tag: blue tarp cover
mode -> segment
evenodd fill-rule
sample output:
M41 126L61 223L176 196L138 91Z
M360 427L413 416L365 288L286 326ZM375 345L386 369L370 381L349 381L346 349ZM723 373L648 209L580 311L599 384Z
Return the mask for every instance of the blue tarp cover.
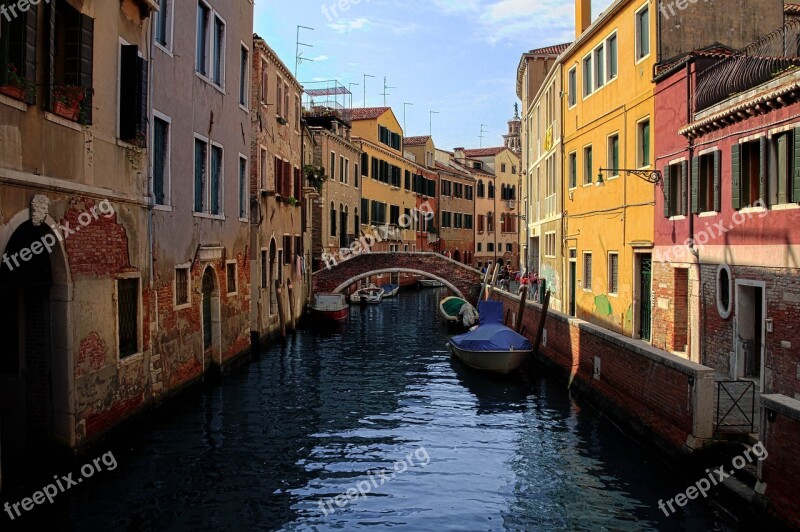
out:
M501 302L479 302L480 324L478 328L463 335L453 337L451 341L455 346L468 351L488 351L531 350L532 346L528 339L502 324L502 316L503 306Z

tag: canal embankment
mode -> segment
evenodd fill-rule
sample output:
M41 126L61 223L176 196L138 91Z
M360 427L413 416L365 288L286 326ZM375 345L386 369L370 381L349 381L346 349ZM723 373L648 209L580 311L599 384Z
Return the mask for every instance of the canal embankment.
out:
M714 370L655 348L642 341L628 338L584 321L550 310L547 315L540 345L535 357L539 363L552 370L602 412L619 423L628 432L674 459L691 462L699 452L714 446ZM729 490L733 496L758 506L767 513L794 527L800 527L800 511L795 503L800 499L800 467L795 458L800 452L800 401L781 396L763 396L762 403L765 420L760 438L770 454L764 461L758 463L755 489ZM523 333L535 342L543 309L541 304L528 300L522 319ZM511 310L511 323L515 322L520 296L494 289L492 296Z

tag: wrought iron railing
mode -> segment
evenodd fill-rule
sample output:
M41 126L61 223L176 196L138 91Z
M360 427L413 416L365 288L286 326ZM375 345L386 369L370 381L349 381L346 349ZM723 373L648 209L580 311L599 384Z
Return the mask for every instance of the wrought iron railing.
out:
M783 26L761 38L745 48L722 60L698 74L695 98L695 111L701 111L726 99L762 84L776 77L789 69L800 67L800 20L794 18Z

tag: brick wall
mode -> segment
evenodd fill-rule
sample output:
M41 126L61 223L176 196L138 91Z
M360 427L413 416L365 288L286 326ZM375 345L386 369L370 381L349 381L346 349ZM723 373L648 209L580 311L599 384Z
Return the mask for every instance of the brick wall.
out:
M545 326L546 338L539 351L539 357L545 364L553 366L569 379L570 386L576 386L599 404L607 414L619 419L641 434L655 436L654 440L669 452L684 452L696 447L706 438L711 437L713 406L713 370L656 349L640 341L630 339L580 320L572 319L560 313L550 312ZM541 309L540 305L528 302L523 321L525 334L533 341L537 330ZM503 302L506 308L516 313L519 303L518 297L496 290L494 298ZM599 378L595 378L595 360L599 360Z
M794 528L800 529L800 466L800 405L800 401L777 395L764 395L761 404L773 415L766 416L763 442L768 454L767 459L761 463L759 474L760 481L766 484L765 496L772 512Z

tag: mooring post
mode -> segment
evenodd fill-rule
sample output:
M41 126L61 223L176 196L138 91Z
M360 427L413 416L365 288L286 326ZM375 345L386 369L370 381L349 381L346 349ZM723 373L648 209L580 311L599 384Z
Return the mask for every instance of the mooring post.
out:
M286 338L286 320L285 313L284 304L282 296L282 288L279 280L275 280L276 300L278 308L279 321L281 334L282 338Z
M489 300L493 292L500 265L497 263L494 268L490 285L486 288L486 300Z
M517 315L517 320L514 328L516 332L520 332L522 327L524 311L525 310L528 290L528 285L523 285L520 294L520 300Z
M537 332L535 340L534 353L538 353L538 350L541 343L545 325L551 294L550 290L547 290L545 294L544 301L541 313Z
M288 292L289 310L290 314L289 318L289 322L291 330L296 331L296 320L294 290L293 284L290 279L288 282Z

